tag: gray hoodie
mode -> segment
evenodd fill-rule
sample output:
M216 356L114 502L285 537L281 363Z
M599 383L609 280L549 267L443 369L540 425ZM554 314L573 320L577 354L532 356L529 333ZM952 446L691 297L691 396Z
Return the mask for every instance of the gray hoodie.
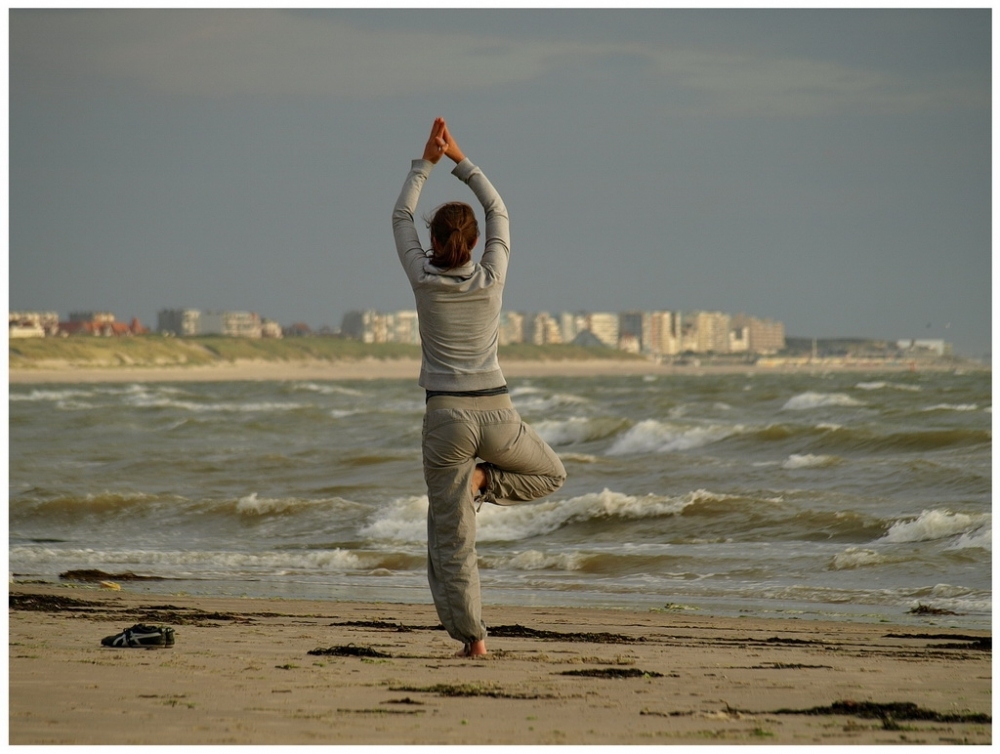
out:
M455 166L451 173L470 187L485 210L486 220L481 261L446 270L433 266L421 244L414 223L414 215L422 188L435 164L421 158L413 162L393 211L392 220L397 252L414 293L422 346L422 361L419 385L428 390L465 392L500 387L506 383L497 358L499 319L509 256L509 219L502 199L480 169L466 159Z

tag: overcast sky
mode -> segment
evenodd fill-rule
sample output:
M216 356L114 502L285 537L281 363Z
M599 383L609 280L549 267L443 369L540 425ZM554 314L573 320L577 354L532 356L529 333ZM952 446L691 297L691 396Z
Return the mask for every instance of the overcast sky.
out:
M952 10L69 10L12 10L9 15L10 309L107 311L154 326L162 308L250 310L280 322L337 327L348 309L412 309L412 297L392 245L390 212L412 159L420 156L434 116L445 116L458 143L501 192L512 216L512 255L504 307L524 311L717 310L782 320L789 335L813 337L944 338L967 356L991 351L991 10ZM450 173L451 162L437 166L423 195L421 213L448 199L475 200Z

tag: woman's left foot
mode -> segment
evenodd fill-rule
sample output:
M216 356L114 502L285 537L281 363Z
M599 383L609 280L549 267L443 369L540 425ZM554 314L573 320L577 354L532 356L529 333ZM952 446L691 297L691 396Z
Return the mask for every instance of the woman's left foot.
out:
M455 654L455 658L470 658L482 656L487 654L485 640L476 640L478 641L467 643L462 650Z

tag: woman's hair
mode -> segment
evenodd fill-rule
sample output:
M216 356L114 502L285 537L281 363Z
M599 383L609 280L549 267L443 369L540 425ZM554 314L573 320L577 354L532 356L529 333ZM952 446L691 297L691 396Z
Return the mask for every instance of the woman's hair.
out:
M460 202L451 202L442 205L436 209L432 217L427 223L432 238L436 243L430 260L433 265L443 270L461 266L469 262L471 258L471 251L478 239L478 225L473 209L467 204Z

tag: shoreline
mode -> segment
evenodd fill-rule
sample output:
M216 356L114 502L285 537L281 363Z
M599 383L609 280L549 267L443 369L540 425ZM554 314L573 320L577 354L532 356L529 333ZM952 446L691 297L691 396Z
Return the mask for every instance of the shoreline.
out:
M129 366L107 367L78 366L65 362L46 362L44 366L8 368L8 384L151 382L274 381L325 380L418 379L421 362L417 359L366 359L333 361L311 360L277 362L258 360L244 360L207 366ZM990 370L987 366L939 363L918 364L887 362L830 362L772 365L664 365L642 360L590 360L535 361L502 360L501 367L508 378L627 376L696 376L712 374L821 374L837 372L882 373L905 373L925 371Z
M988 632L772 618L723 618L634 610L484 606L484 618L492 625L486 659L453 659L459 645L443 632L431 605L147 595L92 587L11 583L9 587L9 744L16 744L558 744L989 744L991 740L991 644ZM176 628L176 645L169 648L102 648L99 640L139 621Z

